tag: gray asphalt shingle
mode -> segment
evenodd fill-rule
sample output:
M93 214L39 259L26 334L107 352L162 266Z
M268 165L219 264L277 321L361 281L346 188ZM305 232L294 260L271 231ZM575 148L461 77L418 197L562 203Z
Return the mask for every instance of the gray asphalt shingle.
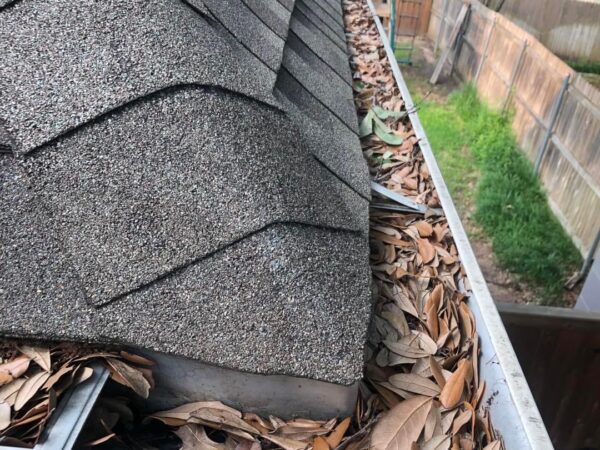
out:
M262 100L274 102L271 93L275 77L274 73L232 40L225 40L198 14L181 2L169 0L133 0L129 2L83 0L75 2L64 0L23 1L0 13L0 39L3 55L0 71L0 117L5 118L7 128L15 138L18 152L25 153L62 133L134 99L172 85L190 83L219 86ZM34 95L41 90L46 95Z
M197 87L155 96L97 122L42 149L27 161L33 188L45 202L62 234L62 244L71 257L86 292L93 304L102 304L149 283L168 272L185 265L274 222L296 222L360 232L366 230L366 203L332 178L301 145L298 134L285 116L249 100L221 92L205 92ZM305 183L305 173L313 174L313 182Z
M300 82L314 96L355 133L358 133L358 123L354 105L352 88L342 81L326 64L313 54L309 48L295 35L291 34L288 39L283 58L283 65L294 78Z
M322 162L333 173L365 198L369 198L370 192L370 181L368 172L365 166L358 136L348 130L346 126L317 100L284 69L278 75L277 90L278 97L298 125L308 147L318 160Z
M203 0L204 4L223 26L230 32L246 47L275 73L279 68L284 44L284 40L278 36L268 27L263 22L242 0L230 0L226 1L218 0Z
M337 44L341 48L345 51L346 47L345 35L343 27L338 22L331 18L315 0L298 0L297 5L298 10L303 14L325 34Z
M296 34L298 38L304 42L306 46L328 65L344 80L350 85L351 83L351 74L346 53L334 44L314 25L302 14L292 14L290 25L290 31Z
M26 186L26 174L10 157L0 155L0 202L13 208L13 214L0 216L0 305L4 313L0 317L0 326L4 335L104 342L120 342L207 361L221 366L260 373L287 373L340 383L351 383L360 377L363 344L366 331L365 315L369 314L368 296L369 268L363 262L369 256L366 240L358 234L297 225L276 224L195 263L150 287L124 297L100 309L88 305L79 287L77 277L59 243L50 236L46 226L48 219Z
M171 0L93 1L42 0L18 2L0 12L0 224L0 335L128 344L202 360L207 363L257 373L294 375L350 385L360 378L370 306L368 251L369 177L358 140L347 54L295 8L292 0L268 3L259 1Z
M287 36L291 12L278 2L274 1L270 1L266 2L262 0L243 0L246 5L259 17L260 17L267 26L284 40Z

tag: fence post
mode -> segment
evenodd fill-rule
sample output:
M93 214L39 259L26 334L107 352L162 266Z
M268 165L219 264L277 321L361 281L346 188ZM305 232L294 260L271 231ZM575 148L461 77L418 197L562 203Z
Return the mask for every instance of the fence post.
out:
M466 14L467 14L461 27L460 31L458 35L450 68L450 75L453 73L455 65L457 64L460 54L465 34L469 25L470 16L471 12L471 8L469 8Z
M496 23L496 15L494 15L492 21L491 25L485 40L484 47L476 72L474 80L475 87L476 86L485 60L487 56L487 52L493 31L495 27Z
M544 155L547 149L548 144L552 136L554 127L560 111L565 93L567 91L570 80L570 75L567 75L564 79L559 92L553 104L549 124L546 130L543 141L538 150L535 161L534 168L534 173L538 175Z
M443 31L445 31L445 23L448 7L449 0L444 0L443 5L442 15L440 20L440 24L438 28L438 32L436 38L434 49L434 56L437 52L440 44L441 38Z
M516 63L511 74L510 82L509 83L507 95L503 105L502 111L506 112L511 97L512 91L513 86L518 74L521 67L528 44L528 40L524 40Z

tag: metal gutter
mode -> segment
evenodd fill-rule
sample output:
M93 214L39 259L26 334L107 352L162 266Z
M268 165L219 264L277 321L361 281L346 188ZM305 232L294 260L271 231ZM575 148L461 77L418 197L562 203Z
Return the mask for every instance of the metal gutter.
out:
M469 304L476 320L481 349L480 364L480 376L486 383L486 391L482 404L489 408L493 427L500 433L507 450L541 449L553 449L552 444L521 368L492 298L441 173L407 87L387 37L371 0L367 1L385 49L396 82L405 103L405 107L419 143L455 242L459 254L470 284L471 291Z
M91 365L94 371L90 379L68 390L60 399L56 410L51 417L39 443L32 450L71 450L74 446L81 431L94 405L108 378L109 372L103 365L97 363ZM20 448L9 446L0 446L0 450L17 450Z

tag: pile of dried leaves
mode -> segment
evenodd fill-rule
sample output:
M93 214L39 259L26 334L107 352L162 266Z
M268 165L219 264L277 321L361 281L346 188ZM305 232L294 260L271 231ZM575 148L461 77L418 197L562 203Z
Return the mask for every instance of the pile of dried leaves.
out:
M29 345L12 341L5 341L0 344L0 445L9 445L21 447L33 447L38 441L61 396L70 388L83 382L92 376L94 370L88 365L93 361L101 362L109 369L111 378L115 381L131 389L146 399L153 384L152 374L149 367L153 363L142 357L122 351L105 351L77 344L63 343L50 347L42 345ZM103 434L111 434L109 429Z
M467 304L468 281L465 276L445 217L433 209L423 214L400 213L379 208L371 210L371 229L372 265L377 299L373 333L369 343L373 356L367 365L366 376L368 387L378 394L373 409L389 410L380 416L371 436L371 449L397 448L448 449L501 448L501 442L496 439L486 409L479 408L486 384L478 378L479 350L474 318ZM405 109L371 13L364 0L346 0L345 4L347 29L352 56L356 105L360 115L365 117L360 129L369 131L363 122L374 120L381 132L363 133L362 145L374 181L395 192L431 208L440 208L439 200L410 122L404 113ZM371 420L372 412L363 421Z
M288 421L272 416L266 419L252 413L242 413L217 401L189 403L174 409L153 414L151 418L159 420L170 426L179 427L175 432L183 442L182 450L204 449L211 450L250 450L273 449L297 450L311 448L315 450L327 450L339 447L350 425L350 417L339 422L335 418L328 421L318 421L298 418Z

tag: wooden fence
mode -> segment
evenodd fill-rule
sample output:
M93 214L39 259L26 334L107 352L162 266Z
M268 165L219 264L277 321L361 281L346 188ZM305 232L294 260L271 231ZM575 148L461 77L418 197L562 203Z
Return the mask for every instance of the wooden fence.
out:
M500 108L512 108L514 112L513 128L521 148L538 169L539 176L548 194L550 206L582 253L587 255L600 226L600 92L553 54L531 35L501 15L490 10L475 0L469 0L471 7L470 16L454 57L449 59L455 71L461 78L474 84L482 97L491 105ZM459 0L433 0L428 35L440 49L445 47L463 2Z

